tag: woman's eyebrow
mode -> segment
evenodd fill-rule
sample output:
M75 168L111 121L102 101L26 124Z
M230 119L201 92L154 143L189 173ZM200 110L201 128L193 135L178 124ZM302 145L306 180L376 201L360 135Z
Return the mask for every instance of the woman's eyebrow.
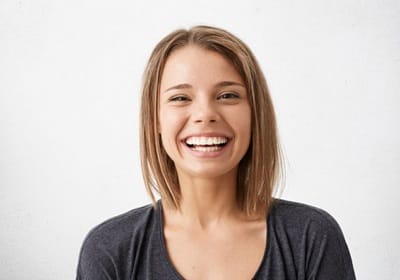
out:
M215 86L215 88L220 88L230 86L240 86L245 88L245 87L242 83L234 81L220 81L222 82L218 82ZM183 84L178 84L168 88L163 92L167 92L173 90L185 89L189 89L193 88L193 86L189 84L185 83L181 83Z
M216 88L220 88L230 86L240 86L245 88L245 87L242 83L234 81L220 81L222 82L218 82L215 86Z
M185 83L182 84L178 84L169 88L164 91L165 92L167 92L171 90L182 89L188 89L193 87L189 84Z

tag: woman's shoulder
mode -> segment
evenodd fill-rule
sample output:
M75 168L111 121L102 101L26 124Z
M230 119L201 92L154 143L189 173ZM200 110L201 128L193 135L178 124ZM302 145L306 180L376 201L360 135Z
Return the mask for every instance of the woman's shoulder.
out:
M268 217L268 225L269 229L275 231L278 237L282 236L286 236L293 240L295 243L302 238L309 238L317 240L327 239L331 240L335 240L339 243L344 243L344 235L338 223L334 217L326 211L320 208L302 203L284 200L280 199L276 199L273 204Z
M269 252L269 256L281 256L282 260L270 257L268 267L277 267L276 271L284 271L295 278L299 278L299 275L309 275L313 279L355 279L351 258L343 233L337 222L328 212L317 207L301 203L278 199L275 199L268 216Z
M120 247L129 248L134 243L139 242L143 239L148 228L156 220L154 216L155 211L153 205L146 205L141 207L133 209L129 211L114 217L108 219L91 229L87 234L82 245L81 254L93 255L100 251L104 252L117 251Z
M270 212L269 219L272 219L276 222L289 225L297 224L306 225L310 223L316 224L321 226L338 227L337 223L333 216L326 211L320 208L306 204L298 202L291 201L280 199L275 199L272 205Z
M154 206L150 204L137 208L131 210L108 219L96 226L91 229L87 235L85 239L84 243L94 240L97 242L101 241L106 244L107 244L109 240L113 240L115 244L115 240L120 238L122 239L126 236L132 236L132 234L137 234L143 231L146 227L149 221L154 218Z
M142 207L134 209L109 219L94 227L86 236L81 248L77 273L77 279L102 279L104 272L108 275L113 275L118 278L116 275L123 275L131 271L137 259L137 255L131 252L139 252L142 246L146 245L156 232L157 220L156 209L151 205L147 205ZM118 264L117 268L114 264Z

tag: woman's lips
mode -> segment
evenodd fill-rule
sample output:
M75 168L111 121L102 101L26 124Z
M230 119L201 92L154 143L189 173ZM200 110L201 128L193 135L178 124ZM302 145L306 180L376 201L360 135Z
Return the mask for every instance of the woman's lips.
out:
M231 138L224 136L219 135L217 136L206 136L202 135L200 136L190 136L186 138L182 141L186 148L190 150L194 155L202 157L215 157L220 155L225 149L229 145Z

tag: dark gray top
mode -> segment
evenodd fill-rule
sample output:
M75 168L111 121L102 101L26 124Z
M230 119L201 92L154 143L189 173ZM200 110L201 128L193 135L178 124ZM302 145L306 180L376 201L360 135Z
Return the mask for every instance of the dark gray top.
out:
M263 260L253 279L321 279L350 280L355 278L352 262L344 237L336 221L326 212L317 208L298 203L281 200L275 200L267 219L268 230L267 243ZM128 279L183 279L175 269L168 256L163 236L163 223L161 202L156 209L149 205L135 209L106 221L93 229L87 236L82 246L77 272L77 280Z

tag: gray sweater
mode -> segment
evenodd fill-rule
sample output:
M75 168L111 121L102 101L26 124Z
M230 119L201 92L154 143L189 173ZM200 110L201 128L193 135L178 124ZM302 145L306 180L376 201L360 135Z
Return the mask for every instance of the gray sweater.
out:
M344 237L336 221L326 212L317 208L298 203L276 199L267 218L267 245L262 262L252 279L294 279L351 280L355 278L352 262ZM164 241L163 234L162 206L159 201L156 210L150 205L135 209L106 221L89 232L82 246L77 271L77 280L128 279L183 279L176 270L169 259Z

